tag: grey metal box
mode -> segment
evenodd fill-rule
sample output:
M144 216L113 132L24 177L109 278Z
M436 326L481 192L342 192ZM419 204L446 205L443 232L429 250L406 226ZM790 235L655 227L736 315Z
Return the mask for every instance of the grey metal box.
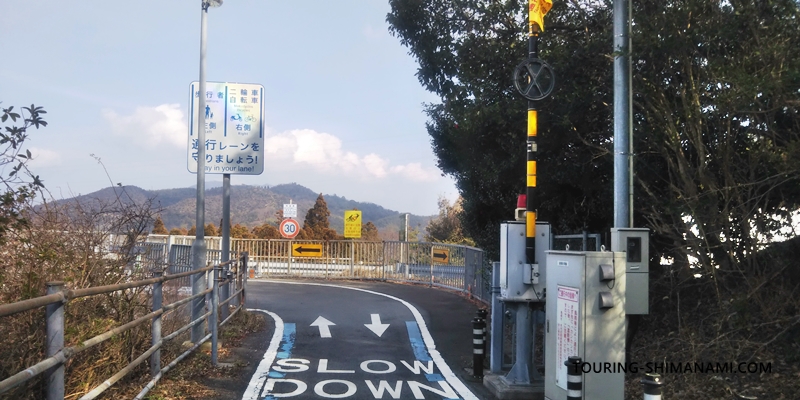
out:
M611 250L617 252L626 252L627 287L626 294L626 313L630 315L644 315L649 314L649 228L611 228Z
M548 272L545 337L545 398L552 400L566 400L566 368L563 363L570 356L579 356L593 371L583 374L584 399L624 400L624 372L619 368L625 362L625 294L626 284L623 252L586 252L548 251L546 268ZM600 280L601 269L599 265L614 265L614 280L604 282ZM614 305L607 309L600 309L601 298L610 296ZM614 368L605 369L607 365ZM601 371L595 372L599 366Z
M649 314L649 273L634 273L628 272L626 275L626 314L631 315L644 315Z
M546 222L536 222L536 235L535 254L537 265L529 264L526 258L525 243L526 239L525 228L525 222L510 221L501 224L500 269L500 296L502 300L523 301L543 301L546 287L546 270L544 266L545 252L550 249L550 224Z
M626 264L627 272L649 272L649 229L645 228L611 228L611 251L618 252L626 252ZM632 254L628 251L638 238L639 244L639 255Z

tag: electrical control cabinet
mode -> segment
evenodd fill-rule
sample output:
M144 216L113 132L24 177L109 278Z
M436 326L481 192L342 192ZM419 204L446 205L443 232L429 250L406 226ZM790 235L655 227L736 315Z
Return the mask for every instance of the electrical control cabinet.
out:
M563 363L571 356L579 356L585 364L583 376L583 399L624 400L624 372L620 367L624 365L626 329L625 319L626 301L626 281L625 254L620 252L590 252L546 251L547 291L545 337L545 400L565 400L567 396L567 368Z
M546 278L546 269L544 268L545 252L550 249L551 238L550 233L550 224L546 222L536 222L535 256L537 263L529 263L526 259L526 227L524 222L509 221L501 224L500 273L500 296L503 301L544 301Z
M649 314L649 230L645 228L611 228L611 250L615 252L625 252L626 256L626 314L631 315Z

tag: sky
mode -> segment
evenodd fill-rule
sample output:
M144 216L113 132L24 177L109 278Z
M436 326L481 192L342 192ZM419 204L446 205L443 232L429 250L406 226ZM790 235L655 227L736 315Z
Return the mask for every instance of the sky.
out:
M424 103L438 102L436 97L422 88L415 75L418 65L398 39L390 34L385 19L390 7L386 1L369 0L303 1L226 0L222 6L208 11L206 80L212 82L236 82L263 85L264 171L259 175L232 175L231 184L274 185L293 182L319 192L377 204L396 211L425 215L437 214L437 200L441 195L453 201L458 195L452 178L441 176L425 127ZM0 39L3 45L0 63L0 107L43 106L48 127L31 131L27 145L34 157L31 167L55 198L68 198L120 183L152 190L195 186L197 177L187 170L191 83L199 79L201 1L142 0L133 2L90 0L68 2L61 0L3 0L0 4ZM222 181L222 174L206 174L207 185Z

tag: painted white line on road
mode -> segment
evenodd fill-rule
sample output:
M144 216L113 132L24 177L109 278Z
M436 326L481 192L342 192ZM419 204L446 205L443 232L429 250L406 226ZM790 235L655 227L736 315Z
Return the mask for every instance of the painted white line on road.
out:
M283 320L276 314L269 311L258 309L248 309L248 311L256 311L265 313L272 317L275 322L275 329L268 348L251 379L242 397L243 400L258 400L262 388L268 379L269 370L277 355L278 348L283 334L284 328Z
M465 400L480 400L467 387L452 371L436 348L433 339L421 314L414 306L404 300L394 296L370 290L337 285L305 282L290 282L284 281L266 280L266 282L275 283L299 285L319 286L339 288L363 292L378 295L398 301L407 307L414 317L420 330L424 342L430 356L445 379L456 391ZM257 372L252 379L255 379L267 357L266 354L264 361L260 364ZM269 367L268 365L264 374L264 380L266 378ZM275 336L273 336L273 343L275 340ZM280 341L280 335L277 340ZM277 318L276 314L273 318ZM275 314L267 312L272 315Z

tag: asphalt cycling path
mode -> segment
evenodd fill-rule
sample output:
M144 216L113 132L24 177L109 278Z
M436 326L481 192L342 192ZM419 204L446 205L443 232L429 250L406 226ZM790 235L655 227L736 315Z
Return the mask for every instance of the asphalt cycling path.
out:
M249 381L242 398L247 400L292 398L297 399L491 399L481 385L470 378L465 368L472 361L471 321L478 307L460 295L427 287L374 282L286 280L266 281L248 280L247 309L266 313L272 329L259 338L266 349L257 365L252 365Z

